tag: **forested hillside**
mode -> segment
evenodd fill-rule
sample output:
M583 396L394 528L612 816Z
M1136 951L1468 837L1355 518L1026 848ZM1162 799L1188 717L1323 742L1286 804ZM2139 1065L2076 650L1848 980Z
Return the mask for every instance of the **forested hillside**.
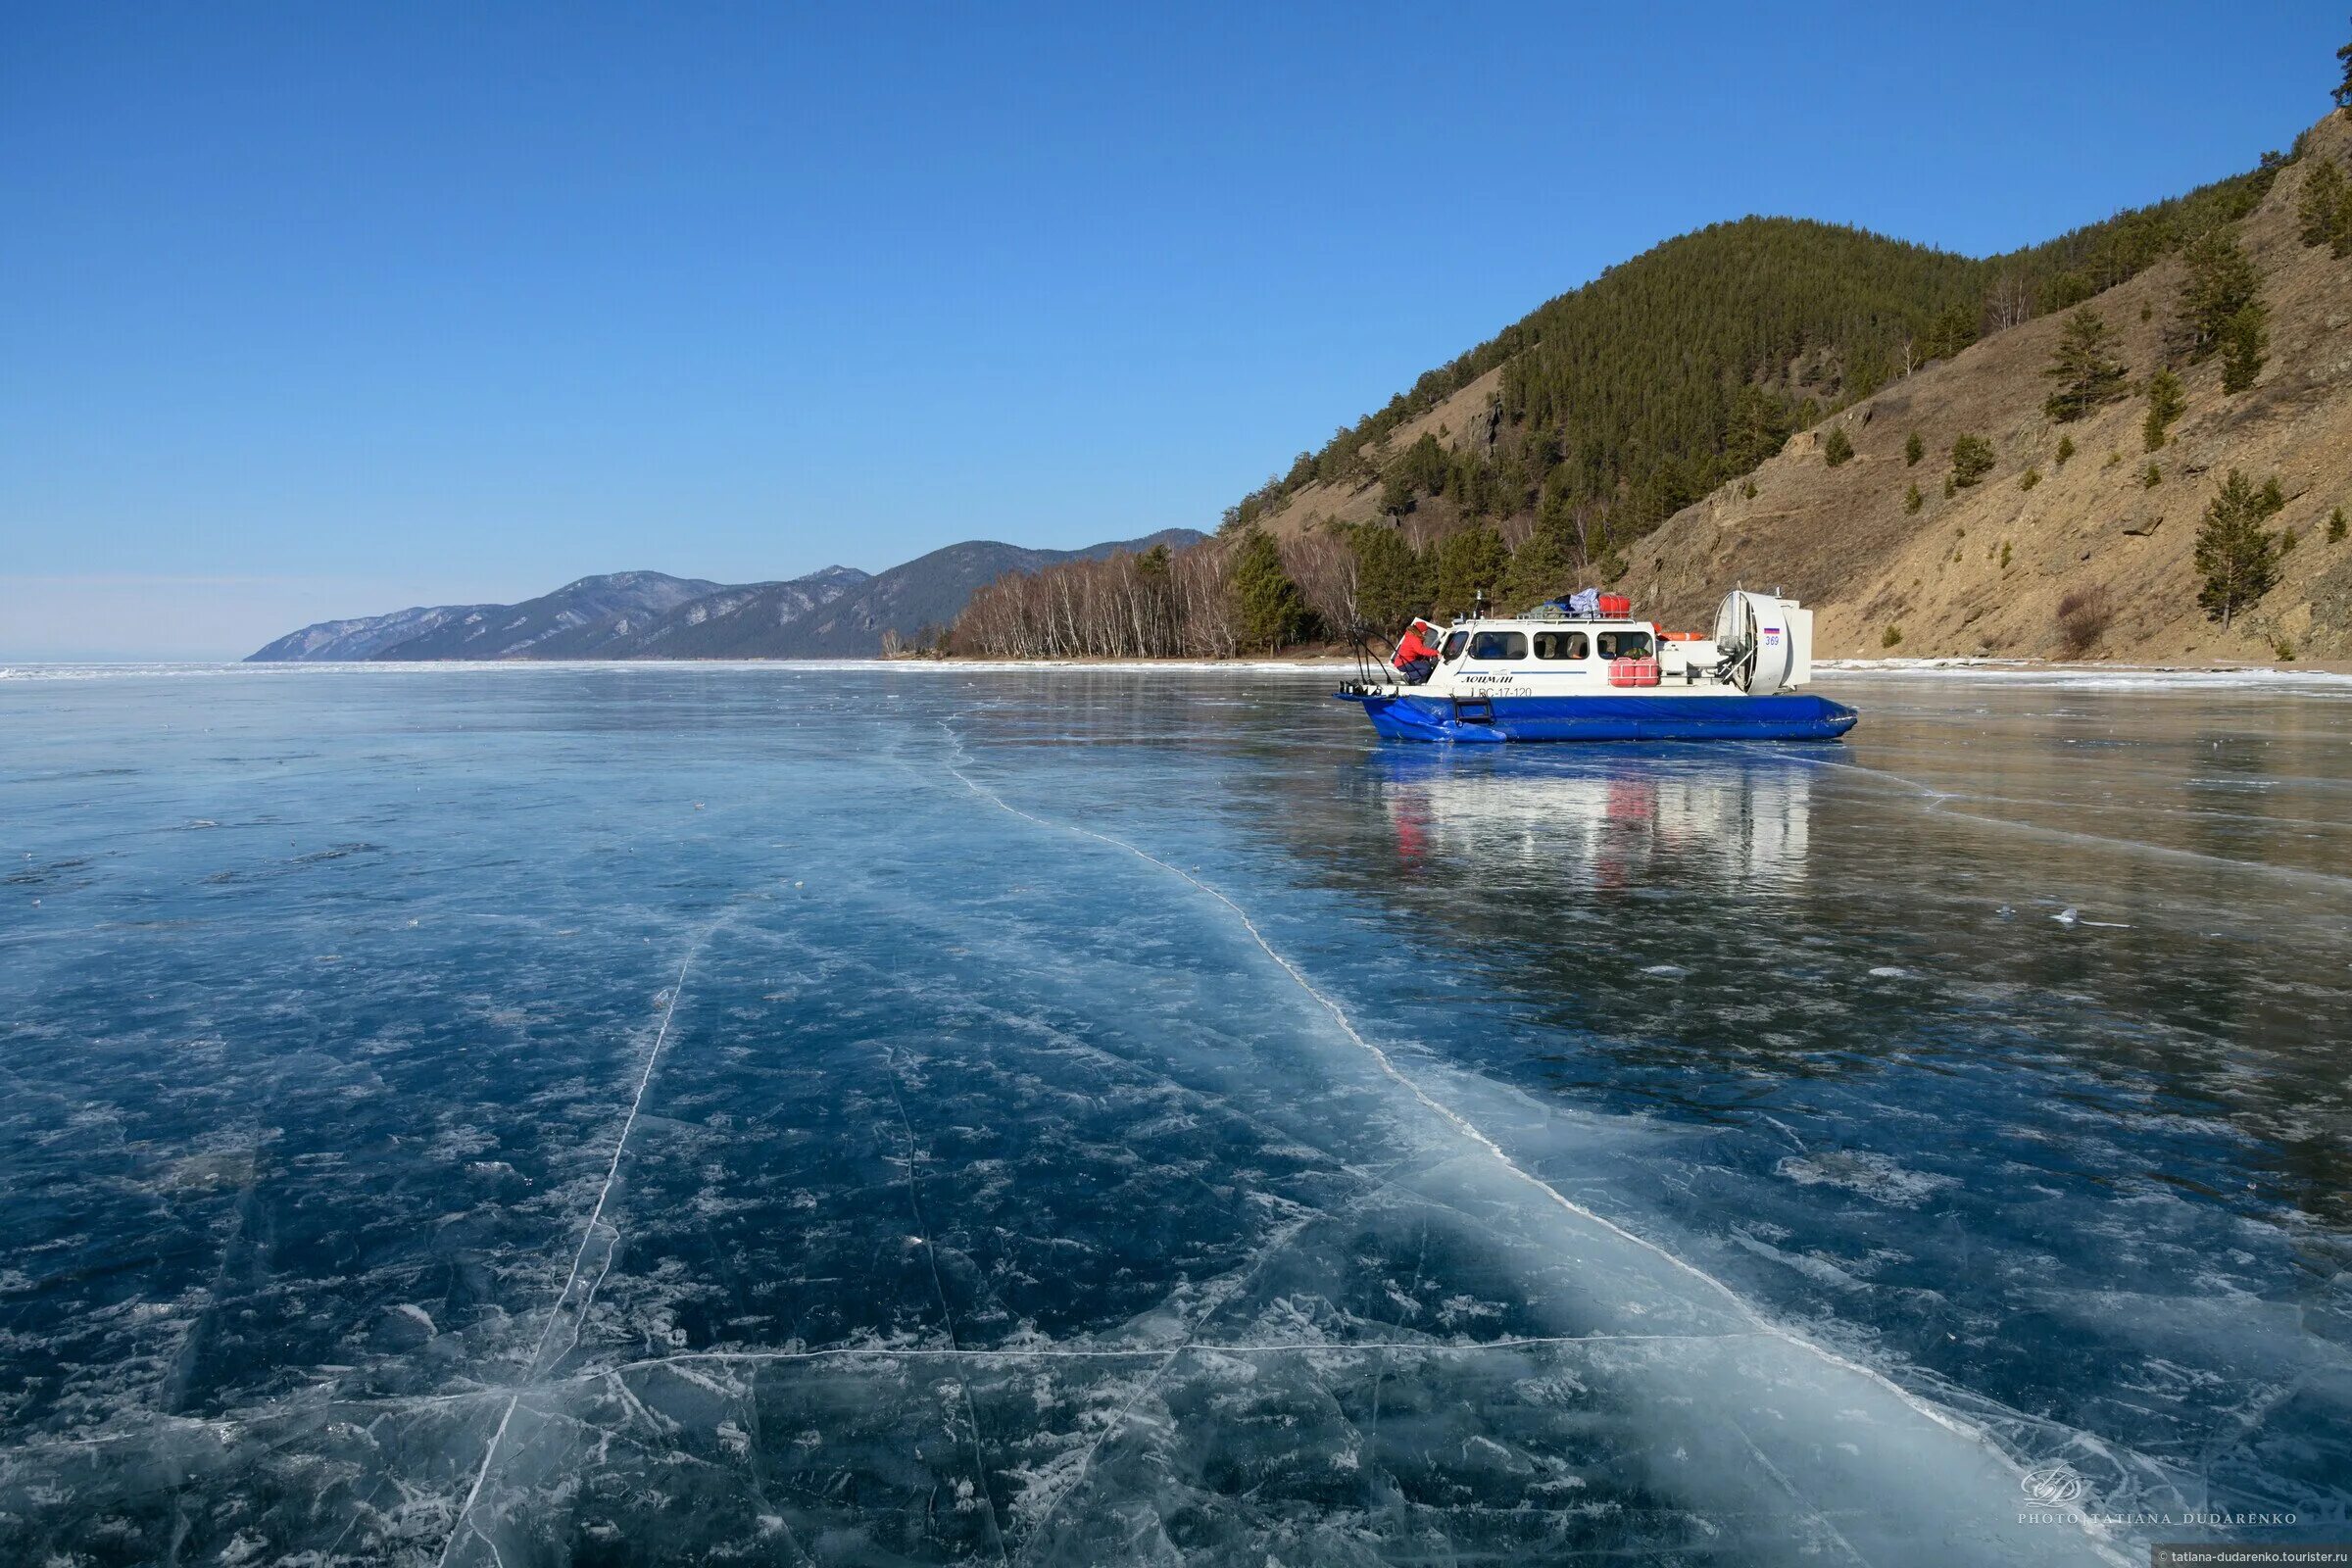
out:
M1804 439L1817 468L1841 467L1856 450L1855 411L1898 399L1922 408L1948 385L2053 427L2045 347L2030 366L1991 348L2029 326L2055 335L2061 317L2130 287L2129 322L2108 312L2110 331L2146 325L2141 351L2067 412L2074 418L2107 408L2117 387L2137 396L2160 370L2190 377L2255 352L2230 340L2262 331L2302 353L2307 319L2231 320L2260 300L2268 272L2290 259L2246 255L2241 242L2261 214L2303 202L2309 176L2324 208L2347 187L2337 115L2281 154L2266 154L2244 173L2004 256L1971 259L1845 227L1799 220L1747 218L1671 240L1556 299L1418 382L1229 509L1209 561L1102 562L979 594L950 639L956 651L998 656L1221 655L1334 638L1358 619L1391 630L1410 612L1458 613L1482 591L1501 603L1529 602L1585 581L1628 582L1651 533L1694 504L1754 503L1758 468ZM1832 510L1802 515L1816 543L1845 536L1850 521ZM2305 313L2301 291L2286 289L2279 309ZM2216 278L2241 263L2252 283ZM2298 248L2332 264L2331 244ZM2113 342L2093 342L2091 358L2112 357Z
M1737 582L1782 586L1817 607L1819 652L1834 657L2015 655L2143 662L2352 660L2352 121L2337 115L2312 128L2259 209L2079 308L1994 335L1944 366L1889 386L1798 434L1752 474L1723 485L1641 541L1617 581L1643 609L1672 622L1703 623L1723 590Z
M1322 504L1380 485L1377 512L1396 517L1440 501L1451 520L1508 516L1541 508L1595 511L1613 542L1626 544L1691 500L1770 456L1794 429L2005 327L2074 305L2143 270L2195 233L2252 212L2281 164L2271 157L2249 172L2007 256L1978 260L1814 220L1751 217L1671 240L1545 305L1311 453L1229 511L1230 525L1302 526ZM1491 374L1485 397L1442 430L1413 422Z

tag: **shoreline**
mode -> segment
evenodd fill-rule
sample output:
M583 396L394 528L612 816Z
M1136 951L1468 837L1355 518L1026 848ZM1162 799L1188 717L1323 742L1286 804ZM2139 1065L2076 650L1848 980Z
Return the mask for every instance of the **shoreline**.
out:
M2108 661L2054 661L2026 657L1951 656L1946 657L1816 659L1812 665L1817 673L1881 675L1979 673L1994 676L2009 675L2261 676L2290 680L2303 675L2352 676L2352 661L2330 660L2256 662L2224 661L2170 662ZM1325 654L1287 659L1184 660L1176 659L1077 659L993 660L958 657L906 656L873 662L890 665L910 664L973 670L1070 669L1284 670L1355 669L1353 657ZM751 664L794 662L755 661Z
M0 663L0 682L138 677L172 678L235 672L273 675L309 672L314 674L500 672L564 669L612 671L699 669L850 673L912 670L963 673L1054 672L1201 673L1291 675L1351 673L1359 666L1351 656L1318 654L1299 657L1217 660L1149 659L991 660L909 656L846 660L413 661L24 661ZM1929 676L1951 678L2166 681L2218 685L2235 681L2330 684L2352 678L2352 660L2260 663L2222 662L2164 663L1954 656L1943 658L1816 660L1814 669L1825 678Z

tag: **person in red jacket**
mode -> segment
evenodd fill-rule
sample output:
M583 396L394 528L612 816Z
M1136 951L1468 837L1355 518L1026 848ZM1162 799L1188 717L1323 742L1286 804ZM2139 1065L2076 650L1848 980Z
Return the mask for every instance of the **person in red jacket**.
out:
M1438 636L1438 629L1425 620L1416 617L1396 646L1393 661L1395 666L1408 683L1418 684L1427 680L1439 660L1439 649L1430 639Z

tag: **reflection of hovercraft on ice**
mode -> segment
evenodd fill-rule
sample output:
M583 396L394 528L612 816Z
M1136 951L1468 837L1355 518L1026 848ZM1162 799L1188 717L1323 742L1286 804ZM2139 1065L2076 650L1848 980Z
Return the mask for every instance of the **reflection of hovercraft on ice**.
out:
M1448 865L1490 883L1532 871L1547 879L1567 878L1594 888L1641 886L1655 881L1660 863L1672 860L1675 879L1751 888L1791 886L1806 877L1814 768L1798 758L1766 750L1702 760L1591 752L1567 762L1486 750L1470 754L1428 748L1394 748L1376 754L1369 771L1402 861Z
M1859 717L1851 709L1798 689L1811 680L1812 612L1780 596L1735 590L1722 601L1712 638L1662 632L1654 622L1632 620L1629 601L1588 590L1515 617L1462 616L1443 630L1417 620L1388 660L1358 636L1359 676L1333 695L1362 705L1379 734L1390 738L1474 742L1567 740L1836 740Z

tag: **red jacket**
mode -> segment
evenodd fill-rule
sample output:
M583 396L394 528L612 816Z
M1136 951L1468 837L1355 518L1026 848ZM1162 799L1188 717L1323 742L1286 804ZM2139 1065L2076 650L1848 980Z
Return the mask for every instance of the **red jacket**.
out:
M1435 659L1439 657L1439 650L1421 639L1422 624L1417 621L1405 634L1396 648L1395 662L1399 665L1416 659Z

